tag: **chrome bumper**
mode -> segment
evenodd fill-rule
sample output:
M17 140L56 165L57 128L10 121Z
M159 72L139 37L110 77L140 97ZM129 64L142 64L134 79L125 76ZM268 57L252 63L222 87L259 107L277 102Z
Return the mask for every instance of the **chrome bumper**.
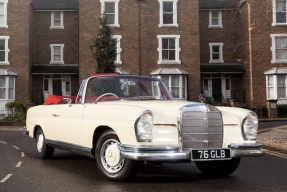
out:
M28 131L26 126L24 126L22 132L24 135L29 135L29 131Z
M142 146L138 147L126 145L122 145L120 146L121 152L121 156L125 158L134 160L143 161L174 161L187 160L191 160L191 150L182 150L178 147L166 147L146 146ZM251 144L239 144L233 143L228 146L231 150L231 157L259 157L264 155L264 150L260 148L261 144L257 143Z

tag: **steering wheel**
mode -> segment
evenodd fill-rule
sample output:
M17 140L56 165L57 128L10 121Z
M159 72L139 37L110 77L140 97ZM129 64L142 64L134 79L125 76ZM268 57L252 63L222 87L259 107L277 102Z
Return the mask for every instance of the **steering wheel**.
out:
M114 97L119 98L116 94L112 93L105 93L101 95L94 101L96 102L100 100L102 98L109 95L112 96L116 96Z

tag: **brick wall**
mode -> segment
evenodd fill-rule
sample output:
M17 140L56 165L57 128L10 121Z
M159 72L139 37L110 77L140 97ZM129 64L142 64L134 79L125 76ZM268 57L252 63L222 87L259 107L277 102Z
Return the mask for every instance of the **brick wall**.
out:
M9 61L9 65L0 65L0 69L7 69L14 72L18 75L15 82L15 100L21 101L25 103L29 103L29 76L30 78L29 69L29 14L30 4L31 0L9 0L8 4L8 8L7 12L8 16L7 18L8 28L0 28L0 36L9 36L10 38L8 42L9 52L8 57Z
M286 67L287 65L279 63L277 64L271 64L272 55L271 50L271 41L270 34L282 33L286 33L286 26L272 26L272 0L261 1L251 0L248 2L250 3L251 19L250 17L252 30L251 29L252 47L252 77L251 81L253 97L251 97L254 106L266 106L266 83L264 72L274 67Z
M78 64L78 42L79 38L78 31L78 12L72 11L64 11L64 29L50 29L51 23L51 11L34 11L34 18L33 23L34 23L33 46L33 56L32 60L33 64L50 64L51 56L51 51L50 44L64 44L64 64Z
M199 39L199 29L198 0L184 0L178 1L178 21L179 27L158 27L159 23L159 1L145 1L121 0L119 3L119 20L120 28L113 28L113 35L122 35L121 45L122 51L121 55L123 64L116 66L133 74L149 75L154 70L160 68L179 68L189 73L189 99L197 101L200 90ZM95 1L83 0L79 2L80 28L79 58L80 68L80 81L88 76L93 70L96 61L92 58L92 54L89 47L96 38L99 26L98 18L101 16L101 6L100 1ZM157 35L180 35L180 46L181 50L180 55L181 64L176 64L162 65L157 64L158 58L158 42Z

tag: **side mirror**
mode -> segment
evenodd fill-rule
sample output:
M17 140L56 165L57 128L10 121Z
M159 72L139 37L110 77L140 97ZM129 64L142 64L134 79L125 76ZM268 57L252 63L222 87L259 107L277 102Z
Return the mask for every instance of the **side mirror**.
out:
M62 101L63 104L71 104L72 103L72 99L70 98L63 98Z

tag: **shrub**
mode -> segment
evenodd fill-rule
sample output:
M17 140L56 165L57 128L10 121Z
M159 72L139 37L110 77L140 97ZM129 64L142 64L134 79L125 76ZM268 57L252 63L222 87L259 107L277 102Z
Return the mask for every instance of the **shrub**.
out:
M279 117L287 117L287 104L279 104L281 105L277 105L277 112Z
M26 107L24 103L20 101L12 101L14 102L10 102L6 103L6 108L8 111L8 116L5 117L0 121L5 122L20 122L25 123L26 117Z

